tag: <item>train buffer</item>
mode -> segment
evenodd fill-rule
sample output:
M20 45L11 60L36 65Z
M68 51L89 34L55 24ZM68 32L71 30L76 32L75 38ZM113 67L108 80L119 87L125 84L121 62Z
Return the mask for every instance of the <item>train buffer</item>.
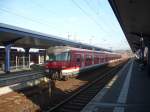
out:
M113 78L95 97L85 106L81 112L138 112L150 112L150 91L149 87L150 83L150 77L147 72L147 68L145 65L145 68L141 70L140 68L140 64L136 61L137 60L131 59Z

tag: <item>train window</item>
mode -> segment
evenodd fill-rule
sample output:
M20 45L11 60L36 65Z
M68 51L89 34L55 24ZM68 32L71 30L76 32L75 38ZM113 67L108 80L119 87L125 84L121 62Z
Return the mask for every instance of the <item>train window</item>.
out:
M80 58L78 58L77 57L76 62L80 62Z
M64 52L57 54L53 54L49 55L49 60L52 61L66 61L70 60L70 53L66 52Z
M86 57L86 61L91 61L92 60L92 56L88 55Z
M49 56L49 60L51 61L55 60L55 56L52 54L50 55Z
M98 56L94 56L94 63L99 63L99 57Z
M81 60L81 55L80 54L76 54L75 57L76 62L80 62Z

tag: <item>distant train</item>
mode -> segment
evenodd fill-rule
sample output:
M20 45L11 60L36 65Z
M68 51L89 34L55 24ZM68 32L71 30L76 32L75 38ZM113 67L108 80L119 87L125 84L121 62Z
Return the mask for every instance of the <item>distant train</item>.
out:
M53 79L62 79L62 78L66 80L71 76L76 76L80 71L96 66L110 62L121 58L121 55L115 53L109 52L100 51L96 51L84 49L76 48L65 46L55 46L57 47L52 47L47 50L48 59L45 64L45 70L46 74L50 76Z

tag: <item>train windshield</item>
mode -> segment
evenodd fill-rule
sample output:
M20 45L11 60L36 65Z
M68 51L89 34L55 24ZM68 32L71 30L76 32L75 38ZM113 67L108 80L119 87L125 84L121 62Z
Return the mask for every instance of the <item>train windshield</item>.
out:
M61 52L63 53L55 54L50 54L49 57L49 61L66 61L70 60L70 56L69 52Z

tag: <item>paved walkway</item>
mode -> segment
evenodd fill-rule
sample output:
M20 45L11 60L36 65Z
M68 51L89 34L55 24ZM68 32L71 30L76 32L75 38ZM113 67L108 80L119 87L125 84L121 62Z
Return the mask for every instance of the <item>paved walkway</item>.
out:
M150 112L150 75L149 77L146 71L146 68L143 70L140 69L139 65L136 61L132 60L130 60L116 75L96 96L86 106L82 111L83 112Z

